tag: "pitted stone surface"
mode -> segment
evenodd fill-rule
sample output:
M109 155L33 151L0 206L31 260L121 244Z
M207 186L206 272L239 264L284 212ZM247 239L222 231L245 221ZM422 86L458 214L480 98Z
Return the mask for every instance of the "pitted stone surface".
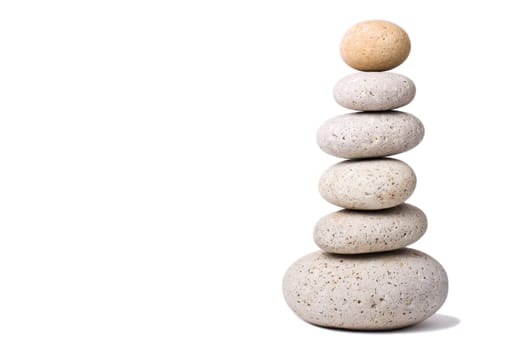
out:
M314 241L324 251L341 254L354 254L387 251L405 247L417 241L425 232L427 228L427 219L423 211L414 206L405 203L393 208L376 211L341 210L327 215L320 219L314 227Z
M383 111L395 109L409 104L415 96L416 92L416 87L412 80L405 76L390 72L358 72L347 76L337 82L333 90L333 94L337 103L346 108L361 111Z
M347 209L368 210L375 210L389 208L399 205L408 199L416 187L416 176L412 169L402 161L390 158L381 158L377 159L347 160L336 164L327 169L322 175L319 182L319 192L324 199L333 204Z
M331 155L342 158L368 158L388 156L408 151L418 145L424 137L424 127L420 120L411 114L397 111L388 111L386 112L368 112L344 114L330 119L320 127L317 133L317 143L323 151Z
M394 251L374 254L340 255L318 251L305 256L293 264L285 274L283 282L283 291L285 299L290 308L303 320L321 326L361 330L384 330L405 327L419 322L433 315L445 301L448 291L448 281L446 273L442 266L429 255L413 249L404 248Z
M409 37L403 29L394 23L382 20L370 20L355 24L345 33L340 46L340 53L343 60L350 66L355 69L363 71L383 71L392 69L403 63L410 53L411 45Z

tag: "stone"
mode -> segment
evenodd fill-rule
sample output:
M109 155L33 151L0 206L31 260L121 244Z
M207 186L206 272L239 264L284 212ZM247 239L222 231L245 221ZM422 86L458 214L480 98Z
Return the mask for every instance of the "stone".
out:
M321 249L327 252L341 254L355 254L388 251L405 247L420 239L427 229L427 219L423 211L414 206L405 203L393 208L376 211L368 211L342 210L326 215L317 222L314 229L314 241Z
M354 24L344 35L340 47L340 54L345 63L355 69L363 71L384 71L392 69L398 66L405 61L409 54L411 46L409 36L402 28L395 24L384 20L370 20Z
M366 112L345 114L332 118L324 123L317 132L317 143L323 151L331 155L342 158L367 158L380 157L397 154L410 150L420 143L424 136L425 131L423 125L419 119L409 113L393 111L385 112Z
M384 209L399 205L409 198L416 186L416 177L412 169L402 161L390 158L381 158L379 159L349 160L338 163L327 169L322 175L319 182L319 192L324 199L333 204L347 209L370 210Z
M412 80L405 76L390 72L358 72L347 76L338 81L333 90L333 94L337 103L346 108L361 111L384 111L399 108L408 104L415 98L416 88Z
M288 305L301 319L320 326L358 330L384 330L400 328L415 324L426 319L435 313L445 301L448 291L448 280L445 270L437 261L425 253L408 248L388 252L353 255L339 255L318 251L305 256L293 264L287 271L283 280L283 294Z

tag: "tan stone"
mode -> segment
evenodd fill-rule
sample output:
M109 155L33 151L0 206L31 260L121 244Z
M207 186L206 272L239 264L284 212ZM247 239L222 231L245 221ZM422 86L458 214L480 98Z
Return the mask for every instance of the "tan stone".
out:
M340 51L343 59L348 65L358 70L365 71L383 71L392 69L400 65L408 56L410 52L410 40L407 34L402 28L395 24L387 21L379 20L371 20L358 23L349 29L345 34L341 43Z

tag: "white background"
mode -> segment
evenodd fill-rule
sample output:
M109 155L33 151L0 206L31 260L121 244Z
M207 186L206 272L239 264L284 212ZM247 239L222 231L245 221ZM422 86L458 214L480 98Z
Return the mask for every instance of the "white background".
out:
M525 46L522 14L517 1L259 1L4 1L0 2L0 349L268 349L272 348L307 349L379 348L400 349L518 345L524 309L523 256L523 120ZM347 111L334 102L330 91L337 80L353 71L339 59L338 44L344 31L356 22L377 17L402 25L412 38L412 54L396 71L414 79L419 91L414 102L402 109L421 118L428 132L419 147L398 157L415 168L419 184L409 202L423 209L429 218L429 231L414 247L433 255L447 268L450 280L449 298L436 317L414 328L392 333L358 333L323 329L303 323L287 307L281 294L281 276L292 262L315 249L311 228L320 217L336 209L317 195L318 176L337 159L319 151L314 137L322 121Z

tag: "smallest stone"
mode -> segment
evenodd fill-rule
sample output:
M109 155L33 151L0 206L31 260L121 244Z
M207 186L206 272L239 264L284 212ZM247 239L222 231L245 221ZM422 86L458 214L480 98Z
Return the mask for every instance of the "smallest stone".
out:
M343 59L348 65L355 69L363 71L384 71L392 69L403 63L408 56L411 48L410 40L407 34L402 28L395 24L384 20L370 20L358 23L350 28L345 34L341 43L340 52Z

